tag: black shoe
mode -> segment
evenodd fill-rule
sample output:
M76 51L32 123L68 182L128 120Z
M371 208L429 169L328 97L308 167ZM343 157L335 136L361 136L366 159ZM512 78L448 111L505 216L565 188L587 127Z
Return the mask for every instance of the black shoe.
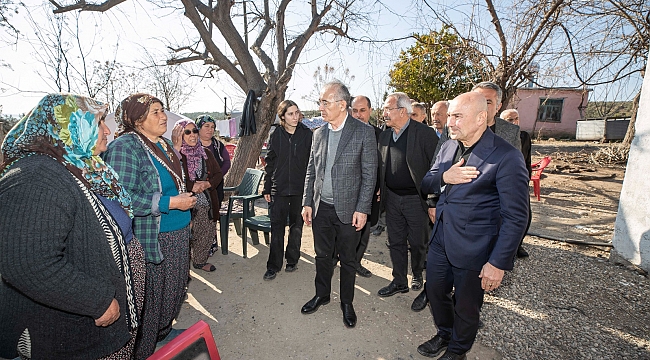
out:
M444 339L441 336L437 335L428 341L420 345L417 349L418 353L424 356L429 357L435 357L441 353L441 352L447 348L449 341Z
M346 327L351 328L355 327L355 326L357 322L357 316L355 312L352 304L347 304L341 303L341 308L343 315L343 321Z
M397 293L408 293L409 289L407 285L397 285L393 282L392 282L387 286L382 288L378 291L378 295L381 297L387 297L395 295Z
M301 313L306 314L310 314L316 312L321 305L325 305L329 303L330 301L330 296L326 296L322 297L315 296L302 307L301 312Z
M267 270L264 275L263 278L265 280L269 281L275 279L277 272L276 272L272 270Z
M448 350L437 360L466 360L467 358L466 354L457 354L453 353Z
M418 291L422 289L423 287L423 283L424 283L422 275L418 275L420 276L414 276L412 280L411 289L415 291Z
M524 258L529 257L529 253L521 246L519 246L516 254L517 258Z
M421 311L427 307L428 301L427 295L425 290L423 290L414 300L411 306L411 310L417 312Z
M360 265L356 270L357 274L363 277L364 277L368 278L372 276L372 273L366 268Z
M377 226L372 232L372 235L377 236L381 235L381 234L384 230L384 226L378 225Z
M293 272L297 269L297 265L295 264L286 264L285 271L288 272Z

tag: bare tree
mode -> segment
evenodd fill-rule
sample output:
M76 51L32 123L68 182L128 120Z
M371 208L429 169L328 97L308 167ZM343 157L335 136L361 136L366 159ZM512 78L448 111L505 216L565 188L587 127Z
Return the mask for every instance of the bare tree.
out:
M567 6L567 0L544 0L540 1L528 0L516 2L496 3L492 0L473 0L467 10L462 12L464 22L459 23L448 15L457 11L450 6L434 7L429 0L424 0L425 4L430 8L441 23L451 29L464 41L480 51L492 67L486 80L492 80L503 89L503 104L507 106L518 87L531 81L536 81L537 69L536 62L554 63L560 57L564 47L562 44L555 44L549 40L557 33L561 18Z
M570 8L573 21L568 21L562 28L569 50L575 75L584 86L632 86L635 78L640 86L648 58L648 49L650 45L650 3L644 0L617 0L595 1L572 1ZM633 97L632 115L623 144L628 150L634 136L636 116L638 110L641 87L637 85L638 90Z
M181 106L185 104L189 99L192 93L193 89L190 77L185 70L183 64L168 65L157 63L152 54L145 50L143 64L143 70L147 77L145 84L146 88L154 95L164 102L164 107L174 112L178 112Z
M343 69L342 71L338 71L335 67L325 63L324 67L318 66L313 75L313 81L314 79L313 87L310 93L301 97L304 99L316 103L318 102L321 90L324 84L335 79L337 79L341 81L349 87L355 79L355 75L351 74L348 68Z
M200 60L214 71L224 71L245 94L252 89L258 98L255 113L258 133L240 139L236 155L226 181L226 185L236 184L243 175L246 167L254 167L274 118L275 108L283 100L296 65L309 41L316 35L322 35L321 39L333 40L350 37L348 33L351 25L368 24L365 14L369 5L359 0L311 0L307 3L288 0L248 0L240 3L230 0L184 0L159 2L161 6L182 5L184 14L192 23L198 35L186 45L175 47L177 54L166 63L170 65ZM55 0L50 0L58 13L74 10L91 11L105 11L126 0L107 0L92 4L85 0L75 0L71 5L59 5ZM290 14L300 21L298 26L287 26L286 16ZM244 32L239 30L234 21L243 18ZM255 35L249 43L249 35Z

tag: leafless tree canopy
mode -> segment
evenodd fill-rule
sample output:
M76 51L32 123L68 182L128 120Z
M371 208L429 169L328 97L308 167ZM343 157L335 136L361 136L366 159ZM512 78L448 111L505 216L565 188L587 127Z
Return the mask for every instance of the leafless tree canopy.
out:
M167 1L162 0L158 3L164 7L182 6L185 15L192 23L196 31L196 38L188 39L188 43L172 47L176 54L167 61L168 66L198 60L211 67L211 71L224 71L245 93L252 89L260 99L256 111L258 134L240 139L234 161L226 181L227 185L235 184L247 167L254 166L267 133L274 119L274 111L278 103L283 100L295 67L310 39L318 34L334 40L349 37L349 26L367 23L362 2L355 0L333 0L300 2L288 0L271 1L267 0L246 1L242 3L229 0L189 0ZM50 0L58 13L75 10L88 11L106 11L127 0L108 0L91 4L85 0L73 1L65 4ZM243 19L244 33L235 22ZM247 42L250 34L251 42Z

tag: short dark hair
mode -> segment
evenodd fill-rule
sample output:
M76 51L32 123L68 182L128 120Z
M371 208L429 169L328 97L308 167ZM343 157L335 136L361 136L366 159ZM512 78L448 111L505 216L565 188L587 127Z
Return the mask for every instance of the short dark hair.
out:
M352 99L353 101L358 98L363 99L365 99L367 101L367 105L370 110L372 108L371 104L371 100L366 96L362 95L357 95Z

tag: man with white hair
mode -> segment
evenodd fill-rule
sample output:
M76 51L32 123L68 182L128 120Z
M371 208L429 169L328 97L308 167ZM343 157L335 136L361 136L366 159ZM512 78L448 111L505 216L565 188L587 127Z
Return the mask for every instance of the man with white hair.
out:
M408 261L408 247L410 243L412 279L411 286L412 290L420 290L423 285L423 273L426 250L426 241L429 231L426 198L420 191L420 184L431 163L438 138L433 129L417 121L411 121L409 116L412 111L411 102L406 94L400 92L391 94L387 97L383 106L383 116L388 128L381 133L378 146L380 154L380 206L386 210L386 222L391 260L393 267L393 279L390 284L378 291L378 296L387 297L399 293L405 293L409 291L407 275Z
M530 135L525 131L520 131L520 137L522 146L521 150L523 154L527 170L528 170L529 178L532 174L531 155L532 141ZM501 114L501 118L511 123L519 126L520 122L518 110L514 109L506 109ZM517 258L523 258L529 256L528 252L523 248L523 236L517 252ZM527 232L532 220L532 212L529 205L529 218L526 233Z

